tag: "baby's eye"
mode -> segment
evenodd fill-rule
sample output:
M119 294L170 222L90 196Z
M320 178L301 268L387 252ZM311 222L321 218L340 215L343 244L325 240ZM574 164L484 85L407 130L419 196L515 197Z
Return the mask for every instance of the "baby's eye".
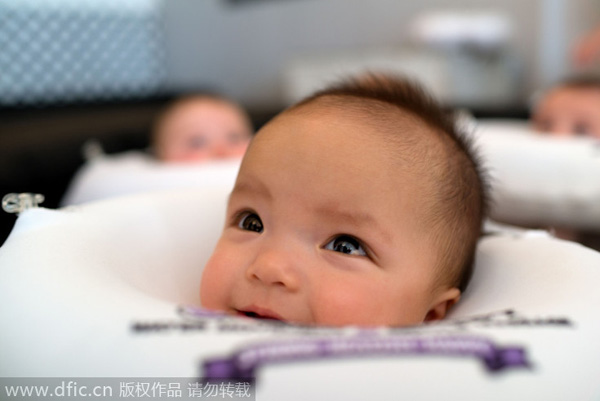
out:
M261 233L263 230L263 224L260 218L257 214L249 212L245 212L239 217L238 227L244 230L258 232L256 233Z
M574 127L574 133L580 135L584 135L588 134L590 130L589 129L588 124L587 124L584 122L577 122Z
M363 247L358 240L350 236L346 235L340 235L335 238L325 245L325 249L350 255L367 256L366 252Z

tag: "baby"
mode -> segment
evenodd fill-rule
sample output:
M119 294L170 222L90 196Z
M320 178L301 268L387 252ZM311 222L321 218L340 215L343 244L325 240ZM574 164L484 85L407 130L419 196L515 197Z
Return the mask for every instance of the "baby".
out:
M403 326L444 318L450 307L458 301L471 276L475 249L486 207L485 183L468 145L447 114L415 84L399 78L369 74L323 90L282 112L258 132L244 157L236 183L229 199L224 231L204 271L201 284L201 301L204 307L246 316L280 320L292 323L314 325Z
M241 158L246 150L252 135L252 128L250 120L245 111L238 105L224 98L212 95L196 95L182 98L170 106L159 118L155 126L153 138L153 147L159 161L183 163L206 161L204 160L236 157Z
M600 139L600 78L582 76L568 79L552 88L544 94L540 101L536 104L533 113L533 127L538 131L559 136L569 136L582 135ZM567 240L579 242L589 247L600 250L600 237L597 233L580 231L567 227L550 227L556 237Z
M557 135L585 135L600 138L600 79L582 77L564 81L546 92L536 105L533 112L533 123L536 130Z

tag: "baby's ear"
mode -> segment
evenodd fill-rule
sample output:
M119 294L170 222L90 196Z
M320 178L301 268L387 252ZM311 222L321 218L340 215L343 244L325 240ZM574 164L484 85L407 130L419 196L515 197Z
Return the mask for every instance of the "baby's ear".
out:
M437 295L432 304L432 306L426 315L424 321L440 320L444 318L451 307L459 301L461 295L461 291L457 288L453 287L444 291Z

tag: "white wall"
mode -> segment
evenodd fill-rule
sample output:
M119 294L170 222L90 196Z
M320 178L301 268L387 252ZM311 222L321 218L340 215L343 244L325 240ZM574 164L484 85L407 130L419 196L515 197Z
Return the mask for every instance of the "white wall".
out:
M535 88L550 83L568 70L569 64L565 61L572 41L596 22L600 23L600 6L596 0L457 0L450 3L446 0L279 0L259 1L234 6L225 0L169 0L166 4L167 32L172 86L181 89L190 89L209 85L257 109L273 109L282 106L281 73L286 61L295 54L333 51L343 49L363 49L370 46L398 46L406 43L407 24L417 13L437 8L468 9L499 10L509 16L515 27L514 49L523 66L524 84L520 98L524 101ZM559 21L559 26L551 26L554 21Z

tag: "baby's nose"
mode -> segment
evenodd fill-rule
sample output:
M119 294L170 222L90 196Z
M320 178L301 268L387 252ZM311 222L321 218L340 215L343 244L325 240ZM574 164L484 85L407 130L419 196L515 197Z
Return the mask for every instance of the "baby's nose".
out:
M222 142L219 142L214 145L213 152L213 156L216 158L229 158L233 156L234 156L234 150L230 144Z
M286 252L278 250L269 250L261 253L248 268L246 272L246 279L257 282L267 286L278 287L287 291L294 291L298 290L300 281L296 265L296 261L293 256Z
M217 146L215 150L214 151L214 156L217 158L225 158L229 157L229 153L227 148L224 146Z

